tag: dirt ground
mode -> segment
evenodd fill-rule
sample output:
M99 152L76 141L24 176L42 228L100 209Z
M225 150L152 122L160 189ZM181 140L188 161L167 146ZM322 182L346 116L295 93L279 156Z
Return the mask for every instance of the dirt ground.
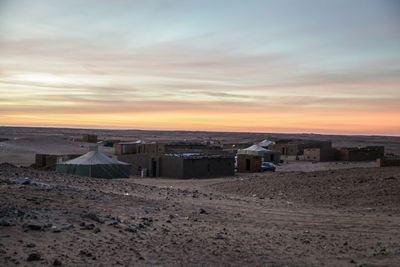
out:
M86 153L90 145L72 140L88 131L71 129L14 128L0 127L0 136L10 139L0 143L0 266L115 266L154 266L342 266L400 266L400 167L377 168L375 162L359 163L331 163L291 162L280 165L276 173L240 174L226 178L194 180L139 178L105 180L60 174L49 171L41 171L25 167L33 163L35 153ZM163 133L147 131L119 131L121 139L172 139L173 133ZM368 140L381 144L387 141L391 151L396 151L400 143L398 138L358 137L343 138L344 143L358 142L364 144L371 144ZM197 141L212 136L227 140L261 138L256 134L229 134L196 132L192 135ZM115 131L99 131L103 138L112 138ZM110 156L113 152L111 148L99 148ZM174 138L183 138L188 133L178 132ZM23 184L25 177L31 178L31 183Z
M155 265L174 266L179 265L276 266L398 266L400 259L400 168L381 168L355 169L301 173L268 173L241 175L229 178L198 180L140 179L126 179L106 180L71 176L2 164L0 168L0 266L25 265L36 266L61 264L65 266L94 265L99 266L122 265ZM16 183L18 177L31 177L34 184L24 185Z

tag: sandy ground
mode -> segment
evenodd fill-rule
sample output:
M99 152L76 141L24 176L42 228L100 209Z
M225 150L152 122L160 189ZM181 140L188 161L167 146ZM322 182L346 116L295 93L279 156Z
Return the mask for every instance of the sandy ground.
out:
M0 266L108 266L112 265L131 266L178 266L398 266L400 261L400 167L376 168L374 162L360 163L316 163L295 161L279 166L276 173L239 174L234 177L198 180L189 180L138 178L106 180L66 175L0 163ZM33 163L35 153L86 153L90 144L71 141L86 130L26 128L0 128L0 136L11 139L0 143L0 162L11 162L17 165L27 166ZM368 139L380 144L386 140L393 151L399 142L396 138L353 137L342 139L347 143L352 141L368 143ZM147 131L135 131L139 137L163 139L172 134ZM34 183L25 185L18 183L20 177L30 177ZM113 137L113 131L100 131L104 138ZM199 139L212 134L199 132L192 135ZM121 137L128 139L132 131L120 131ZM235 138L254 138L251 134L238 134ZM227 139L234 138L228 134L211 133ZM100 147L104 152L111 154L113 149ZM176 138L184 136L185 132L179 132Z
M311 172L327 170L349 169L358 168L364 168L377 167L378 165L376 161L372 162L318 162L296 161L288 161L277 166L277 172L294 172L298 171L303 172Z
M108 180L77 177L4 165L0 166L0 266L11 266L20 264L38 266L62 263L67 266L88 265L104 266L115 265L157 265L174 266L178 265L285 266L398 266L400 258L400 168L382 168L357 169L303 173L268 173L244 175L228 178L199 180L139 179L126 179ZM17 177L31 177L37 184L23 185L15 183Z

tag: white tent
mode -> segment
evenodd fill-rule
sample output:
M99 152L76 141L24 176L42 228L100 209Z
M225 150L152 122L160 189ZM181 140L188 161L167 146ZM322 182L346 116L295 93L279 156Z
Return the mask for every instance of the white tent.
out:
M258 145L253 145L249 147L244 149L239 149L237 153L238 154L246 154L255 155L259 155L263 156L267 151L270 151Z
M100 152L96 151L91 151L77 158L64 162L57 164L56 171L70 174L93 177L102 178L122 178L129 177L130 173L130 164L119 161L115 159L111 158Z
M265 139L266 140L261 141L258 145L262 147L268 147L270 145L275 144L275 142Z

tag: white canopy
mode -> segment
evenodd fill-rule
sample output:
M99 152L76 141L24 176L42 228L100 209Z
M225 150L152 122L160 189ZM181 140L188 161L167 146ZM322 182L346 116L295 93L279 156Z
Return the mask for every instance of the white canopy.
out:
M267 147L272 144L275 144L275 142L265 139L266 140L261 141L258 145L262 147Z
M253 145L249 147L244 149L240 149L238 150L238 154L244 154L259 155L263 155L267 152L270 151L258 145Z

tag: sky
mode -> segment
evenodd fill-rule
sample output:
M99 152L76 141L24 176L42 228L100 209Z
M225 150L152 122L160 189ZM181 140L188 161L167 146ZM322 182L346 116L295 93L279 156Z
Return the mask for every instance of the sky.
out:
M257 1L184 0L108 1L0 0L0 125L69 127L228 131L400 135L400 1L378 0L305 0Z

